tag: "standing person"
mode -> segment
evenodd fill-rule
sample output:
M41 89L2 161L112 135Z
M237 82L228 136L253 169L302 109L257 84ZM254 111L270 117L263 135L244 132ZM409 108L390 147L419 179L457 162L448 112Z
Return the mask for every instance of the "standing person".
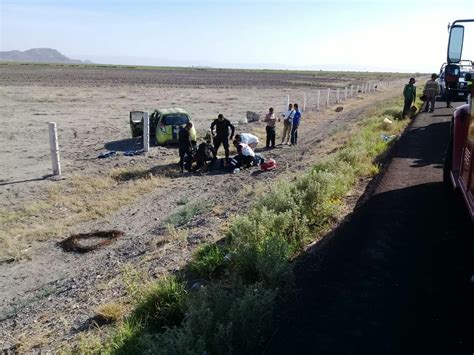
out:
M190 131L192 127L192 122L188 122L184 127L181 127L178 133L179 154L180 158L179 164L182 174L184 171L184 167L189 171L191 170L192 160L192 154L193 146Z
M433 73L431 76L431 79L426 82L423 92L426 98L425 101L425 105L424 112L428 112L428 110L431 114L434 110L435 105L436 97L440 93L440 89L439 85L436 81L437 76L438 75Z
M286 144L290 144L290 139L292 122L295 112L293 109L293 104L289 103L287 111L284 114L283 126L283 130L281 144L285 144L286 140Z
M275 127L277 119L274 113L274 112L273 108L269 108L269 111L264 120L264 122L267 122L266 131L266 148L274 148L275 146L275 138L276 136Z
M226 164L229 157L229 127L231 131L230 136L231 141L235 133L235 128L230 121L225 118L222 114L219 114L217 119L211 123L211 131L214 137L214 144L215 154L217 155L218 150L221 144L223 145L225 152ZM213 131L215 127L215 132Z
M291 133L291 145L297 145L298 127L299 127L302 115L300 111L299 112L298 104L295 103L293 107L295 112L292 120Z
M403 92L404 100L404 106L402 116L402 118L405 118L408 114L410 110L412 103L415 103L416 97L416 91L415 80L413 77L409 79L409 83L405 85Z

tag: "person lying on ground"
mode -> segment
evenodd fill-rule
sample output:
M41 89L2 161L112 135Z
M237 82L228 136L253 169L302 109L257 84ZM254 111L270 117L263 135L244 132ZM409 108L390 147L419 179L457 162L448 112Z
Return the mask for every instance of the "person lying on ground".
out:
M236 141L244 143L248 145L253 149L255 149L259 142L259 138L254 135L249 133L241 133L234 136Z

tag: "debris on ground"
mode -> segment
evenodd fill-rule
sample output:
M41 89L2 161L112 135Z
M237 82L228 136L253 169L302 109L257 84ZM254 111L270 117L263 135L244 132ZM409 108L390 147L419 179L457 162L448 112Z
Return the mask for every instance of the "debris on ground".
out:
M253 122L259 121L261 116L256 113L251 111L247 111L246 114L247 121L248 123Z
M132 150L126 151L122 154L125 156L131 156L140 155L144 153L144 149L140 149L138 150Z
M110 150L112 151L106 151L100 154L98 157L100 159L108 158L116 155L116 151Z
M70 252L85 253L101 248L110 244L117 239L123 236L124 232L117 230L111 230L107 231L99 231L95 232L78 234L72 235L57 244L65 251Z
M384 142L388 142L392 140L398 136L395 135L391 135L389 136L385 134L381 134L381 138Z

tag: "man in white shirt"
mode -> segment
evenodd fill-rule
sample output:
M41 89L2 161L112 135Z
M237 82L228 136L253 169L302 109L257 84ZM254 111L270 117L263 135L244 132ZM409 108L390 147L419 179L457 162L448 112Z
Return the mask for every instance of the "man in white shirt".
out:
M259 141L258 137L249 133L243 133L235 135L235 140L237 140L239 142L245 143L253 149L255 149L259 142Z
M288 108L284 114L283 127L283 131L281 144L285 144L289 144L290 140L290 136L292 124L292 122L295 112L293 109L293 105L290 103L288 107ZM285 142L286 139L286 143Z

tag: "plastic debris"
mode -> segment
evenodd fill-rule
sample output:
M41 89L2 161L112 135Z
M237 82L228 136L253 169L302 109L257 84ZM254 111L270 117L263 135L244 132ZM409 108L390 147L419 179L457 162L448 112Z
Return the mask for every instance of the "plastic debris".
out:
M393 121L389 119L386 117L385 117L383 121L385 123L392 124L393 122Z
M108 158L116 155L116 151L112 151L114 150L110 151L106 151L102 153L98 156L99 159Z
M381 134L381 138L384 142L388 142L392 140L398 136L395 135L391 135L389 136L385 134Z
M144 153L144 149L141 149L137 150L125 151L123 155L126 156L132 156L139 155Z
M235 174L240 172L240 169L239 168L235 168L233 171L234 175Z

